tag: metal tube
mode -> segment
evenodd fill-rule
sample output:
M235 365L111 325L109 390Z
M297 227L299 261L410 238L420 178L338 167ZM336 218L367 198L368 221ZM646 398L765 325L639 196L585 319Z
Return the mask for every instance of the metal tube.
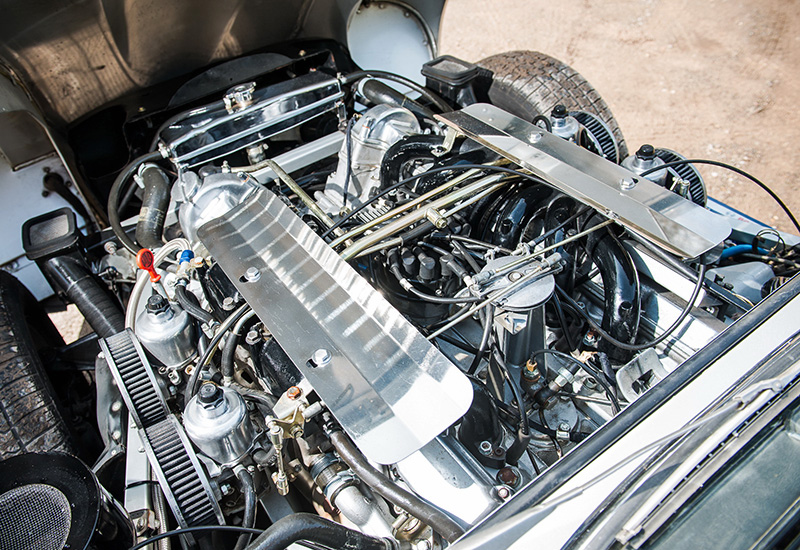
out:
M351 239L384 222L412 208L466 180L480 171L476 169L472 169L465 172L442 185L425 193L417 198L394 209L376 218L353 229L344 235L331 242L330 246L334 248L349 239Z
M506 175L501 173L487 176L434 201L405 215L377 230L373 233L357 241L342 252L341 257L346 261L355 257L364 250L399 231L425 218L428 209L438 209L449 205L471 196L486 186L494 184Z
M270 159L263 162L276 173L280 180L289 187L319 220L329 228L333 227L334 223L329 217L303 189L296 183L294 179L281 168L275 161ZM337 228L333 234L340 235L343 233L341 229Z

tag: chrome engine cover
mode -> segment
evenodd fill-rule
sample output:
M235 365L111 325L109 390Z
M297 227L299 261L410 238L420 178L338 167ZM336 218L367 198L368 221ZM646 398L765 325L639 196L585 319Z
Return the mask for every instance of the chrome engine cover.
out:
M442 354L379 293L334 251L272 192L263 189L228 213L200 228L197 235L263 322L356 444L369 459L382 464L396 463L421 448L464 415L472 402L472 387L466 376Z

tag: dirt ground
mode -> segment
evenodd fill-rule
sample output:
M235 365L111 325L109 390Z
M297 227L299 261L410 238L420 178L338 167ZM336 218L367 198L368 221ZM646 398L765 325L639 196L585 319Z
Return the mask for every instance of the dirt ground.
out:
M800 212L800 199L795 182L800 178L800 156L794 152L800 140L800 0L608 0L600 3L587 0L448 0L440 31L440 51L474 62L495 53L520 49L537 50L563 60L587 78L606 100L621 126L632 152L643 143L670 148L684 155L725 161L748 171L774 189L794 211ZM720 169L701 167L710 195L786 231L791 224L765 193L746 180ZM83 320L72 305L68 311L51 314L68 341L76 339Z
M600 3L587 0L448 0L440 32L440 51L474 62L498 52L527 49L544 52L573 66L601 93L619 122L632 152L645 142L674 150L688 157L721 160L746 170L771 187L799 215L800 209L797 181L800 176L800 156L795 151L800 141L800 0L608 0ZM703 167L702 171L710 195L781 229L789 231L792 225L767 194L746 180L719 168Z

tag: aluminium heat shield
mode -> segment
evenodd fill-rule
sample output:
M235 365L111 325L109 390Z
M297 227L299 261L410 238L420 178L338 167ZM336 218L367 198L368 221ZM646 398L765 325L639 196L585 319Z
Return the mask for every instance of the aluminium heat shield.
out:
M200 228L198 236L208 250L356 444L369 459L382 464L396 463L421 448L464 415L472 401L472 387L465 375L433 346L395 308L270 191L262 190L228 213Z
M494 106L486 104L473 104L462 110L435 116L450 127L518 164L560 191L590 206L634 232L683 258L697 258L721 244L731 231L729 223L722 217L628 170Z

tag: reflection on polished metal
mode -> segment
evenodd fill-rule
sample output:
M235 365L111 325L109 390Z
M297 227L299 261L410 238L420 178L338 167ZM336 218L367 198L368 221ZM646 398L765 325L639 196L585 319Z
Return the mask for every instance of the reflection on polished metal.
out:
M199 237L237 288L357 445L369 459L382 464L395 463L419 449L464 415L472 400L472 387L466 377L434 347L392 306L344 261L275 195L267 190L261 190L234 210L199 229ZM240 279L250 267L258 268L262 276L254 283L242 283ZM328 350L330 361L319 362L320 349Z
M717 246L730 234L730 226L725 219L645 179L578 146L549 133L526 121L487 104L473 104L463 110L436 116L439 120L529 170L557 189L594 208L635 232L684 258L695 258ZM621 185L624 180L633 183Z
M250 100L230 111L225 103L211 108L207 106L187 113L174 121L161 131L159 137L174 164L185 167L197 166L263 141L268 138L290 129L336 108L343 96L339 81L316 73L312 73L287 82L252 91Z

